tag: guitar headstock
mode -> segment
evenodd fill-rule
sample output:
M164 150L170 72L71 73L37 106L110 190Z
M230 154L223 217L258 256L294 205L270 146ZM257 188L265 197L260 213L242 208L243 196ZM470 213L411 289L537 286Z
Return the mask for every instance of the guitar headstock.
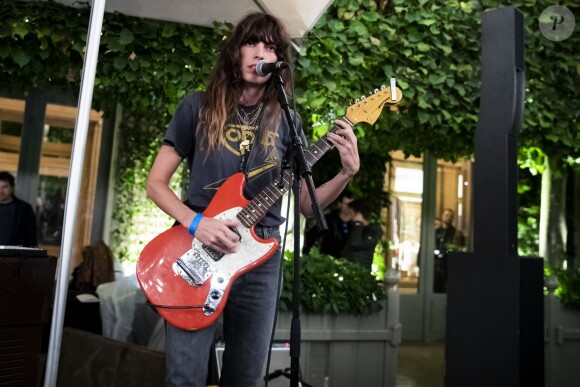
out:
M382 86L381 89L377 89L367 97L363 97L347 108L345 116L348 120L354 124L361 122L365 122L370 124L374 124L378 118L385 104L398 104L402 98L402 93L400 89L395 86L393 80L390 87Z

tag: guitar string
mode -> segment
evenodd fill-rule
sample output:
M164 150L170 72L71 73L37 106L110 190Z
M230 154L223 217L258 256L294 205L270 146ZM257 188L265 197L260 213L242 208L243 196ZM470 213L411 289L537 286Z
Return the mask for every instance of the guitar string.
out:
M286 178L288 176L284 176L283 180L285 184L285 190L280 190L280 194L278 197L278 192L275 193L276 199L270 204L267 200L272 193L272 189L279 183L272 183L263 191L257 196L243 209L238 213L237 217L246 227L250 227L262 218L270 206L283 195L288 188L290 183ZM307 153L307 161L311 166L315 163L329 150L333 148L333 144L326 140L326 134L319 141L311 146L305 153ZM255 208L257 207L256 203L260 204L260 203L264 202L267 204L267 208ZM339 127L335 125L328 132L333 132L339 128ZM346 117L342 117L343 120L351 125L353 124ZM325 150L319 146L321 144L326 145L327 149ZM316 155L318 149L322 154L319 156ZM247 224L244 222L249 219L251 223ZM254 216L255 212L258 212L259 216ZM310 162L308 158L314 159Z

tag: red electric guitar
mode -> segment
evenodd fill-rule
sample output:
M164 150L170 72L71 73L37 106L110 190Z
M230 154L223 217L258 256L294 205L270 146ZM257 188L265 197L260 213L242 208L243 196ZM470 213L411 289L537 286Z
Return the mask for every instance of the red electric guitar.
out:
M148 300L169 323L186 330L197 330L211 325L219 316L223 310L232 284L237 277L266 261L279 247L276 239L263 240L257 237L254 231L254 227L276 201L280 199L290 187L292 176L287 170L282 179L273 182L250 202L243 197L245 179L242 173L235 174L226 180L218 190L203 215L211 218L237 220L241 225L234 230L240 235L240 243L235 254L222 254L210 248L191 236L185 227L174 227L160 234L145 246L138 259L136 270L137 278ZM393 80L390 87L385 87L351 105L342 119L353 125L360 122L374 123L377 119L386 103L397 104L402 98L401 90L395 87ZM324 136L306 151L307 162L312 165L334 146ZM336 125L331 131L338 130Z

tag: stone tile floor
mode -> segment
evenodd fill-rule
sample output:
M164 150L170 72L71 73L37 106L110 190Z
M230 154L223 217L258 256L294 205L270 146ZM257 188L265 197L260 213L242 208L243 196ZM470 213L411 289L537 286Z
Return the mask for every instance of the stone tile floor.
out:
M432 342L428 343L422 342L408 341L401 344L399 348L397 380L397 387L444 387L444 342Z

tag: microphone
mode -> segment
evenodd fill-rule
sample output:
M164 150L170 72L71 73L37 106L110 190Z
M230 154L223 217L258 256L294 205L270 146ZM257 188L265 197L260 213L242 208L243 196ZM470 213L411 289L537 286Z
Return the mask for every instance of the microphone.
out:
M264 77L268 76L272 73L278 73L282 69L289 68L289 65L285 62L281 61L274 63L270 63L265 60L260 60L256 65L256 72L258 76Z

